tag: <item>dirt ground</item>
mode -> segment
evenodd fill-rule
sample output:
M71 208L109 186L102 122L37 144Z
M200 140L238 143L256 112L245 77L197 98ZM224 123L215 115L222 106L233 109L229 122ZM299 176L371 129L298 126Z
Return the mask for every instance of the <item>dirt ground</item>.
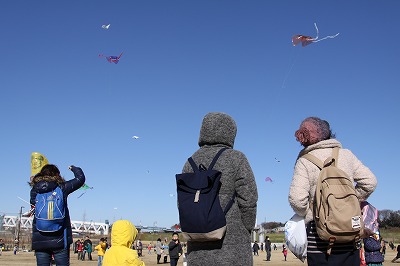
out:
M260 252L258 256L254 256L254 266L267 265L275 266L284 265L290 266L301 265L308 265L295 258L289 251L287 261L284 261L283 256L280 250L272 251L271 261L267 262L265 256L266 258L266 252ZM3 252L2 256L0 256L0 265L8 266L9 265L17 265L21 266L36 265L36 261L33 252L21 252L14 256L12 250L7 252ZM90 266L90 265L95 266L97 265L97 254L93 252L93 261L77 261L77 254L71 254L71 265ZM144 256L140 258L145 262L146 266L153 266L157 265L156 260L156 255L153 253L149 255L146 250L143 250ZM391 263L391 261L396 255L395 251L388 250L386 254L384 265L400 265L400 260L396 263ZM182 259L180 259L178 265L182 265ZM169 259L167 264L163 265L169 265Z

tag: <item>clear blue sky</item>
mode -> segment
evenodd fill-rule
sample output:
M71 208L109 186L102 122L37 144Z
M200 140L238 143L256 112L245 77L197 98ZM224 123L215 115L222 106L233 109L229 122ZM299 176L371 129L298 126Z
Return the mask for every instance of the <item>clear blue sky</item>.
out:
M87 177L87 184L95 188L78 199L80 191L70 195L68 199L72 220L102 221L122 218L131 220L134 224L168 226L178 222L175 192L175 174L180 172L187 158L196 150L201 120L208 111L221 111L230 114L237 121L238 129L235 148L246 154L255 174L259 196L257 217L259 223L266 221L286 222L293 214L287 198L296 157L301 148L293 136L302 119L309 116L318 116L329 121L339 140L376 174L379 184L369 201L380 209L398 210L398 171L400 143L398 139L400 106L399 79L400 1L244 1L221 0L189 1L88 1L3 1L0 8L1 53L0 72L1 78L0 115L1 119L0 188L0 213L16 214L21 206L29 207L16 197L29 198L30 154L34 151L43 153L50 162L58 165L66 180L74 177L67 167L72 164L82 167ZM304 48L291 46L291 38L293 34L315 35L314 22L318 24L320 37L340 33L339 37L312 44ZM97 54L117 55L124 52L119 64L111 64ZM109 23L109 31L100 27ZM273 183L263 181L271 176ZM132 139L133 134L141 137L136 140Z

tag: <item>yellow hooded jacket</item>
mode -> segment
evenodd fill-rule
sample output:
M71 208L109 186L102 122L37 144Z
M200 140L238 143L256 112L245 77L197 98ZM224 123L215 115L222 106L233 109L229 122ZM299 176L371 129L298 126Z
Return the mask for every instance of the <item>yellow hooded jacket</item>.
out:
M95 247L96 248L94 249L98 251L98 256L104 256L106 247L106 244L104 242L100 241L100 243Z
M113 223L111 235L111 248L108 249L104 256L103 262L103 266L120 266L124 265L145 266L144 262L141 261L138 256L137 251L130 248L138 232L133 224L127 220L119 220Z

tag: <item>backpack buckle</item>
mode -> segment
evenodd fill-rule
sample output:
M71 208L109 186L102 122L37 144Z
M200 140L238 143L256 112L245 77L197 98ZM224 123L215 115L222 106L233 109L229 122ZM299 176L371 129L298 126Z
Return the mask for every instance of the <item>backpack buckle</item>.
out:
M199 170L202 171L207 171L207 168L202 164L199 165Z
M336 238L332 236L330 237L329 238L329 243L327 251L327 255L329 256L331 254L332 248L336 239Z

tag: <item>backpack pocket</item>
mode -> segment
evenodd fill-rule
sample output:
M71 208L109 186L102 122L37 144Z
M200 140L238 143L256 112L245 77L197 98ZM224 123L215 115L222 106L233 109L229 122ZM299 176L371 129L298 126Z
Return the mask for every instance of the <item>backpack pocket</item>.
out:
M361 221L360 210L354 209L354 206L358 206L358 197L354 194L349 194L347 191L346 193L332 194L328 195L327 200L328 206L326 220L326 229L334 234L341 235L348 235L352 237L348 241L354 240L354 235L359 234L361 227Z

